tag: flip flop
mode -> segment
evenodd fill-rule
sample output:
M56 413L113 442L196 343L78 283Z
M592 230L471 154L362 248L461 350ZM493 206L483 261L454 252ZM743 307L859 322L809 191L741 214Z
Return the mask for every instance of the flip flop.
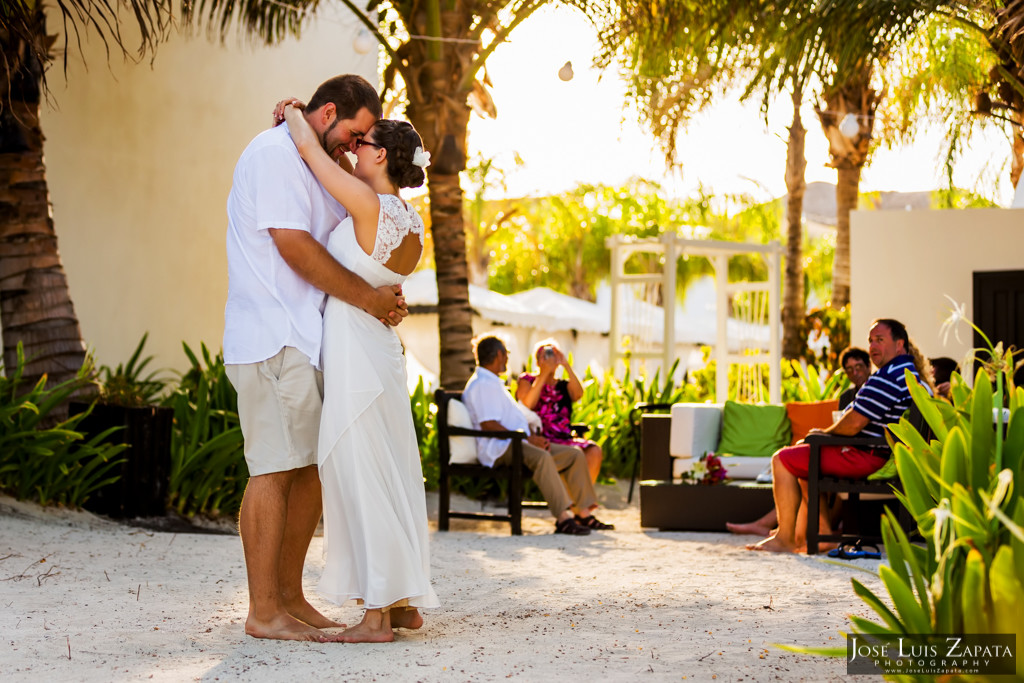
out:
M828 557L843 559L881 559L881 554L876 546L871 545L863 546L859 541L852 545L842 545L828 552Z

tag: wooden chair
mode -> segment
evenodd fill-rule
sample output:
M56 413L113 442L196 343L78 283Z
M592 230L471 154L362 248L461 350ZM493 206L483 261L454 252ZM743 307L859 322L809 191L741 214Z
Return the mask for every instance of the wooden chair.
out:
M448 532L451 518L468 519L483 519L510 523L512 535L522 535L522 502L524 478L531 478L531 472L523 463L522 443L528 435L519 431L486 431L448 426L448 402L453 399L461 400L462 392L439 389L435 391L435 402L438 408L437 426L440 477L438 529ZM477 479L502 479L509 481L507 514L459 511L451 510L450 485L451 476L468 476ZM507 439L512 439L512 465L491 468L478 463L466 464L449 462L451 454L449 439L453 436L462 436Z
M850 524L864 518L856 515L861 495L870 494L880 494L890 497L897 507L897 518L903 530L913 530L917 523L895 496L895 492L902 490L899 478L871 480L863 479L846 479L823 475L820 468L820 450L823 445L840 446L852 446L864 449L888 445L884 438L845 437L826 434L809 434L804 441L811 447L808 469L807 554L812 555L817 554L819 542L836 542L840 544L852 544L858 541L877 544L883 540L880 535L850 531ZM821 534L819 529L820 495L825 493L847 494L848 498L844 503L844 531L830 534ZM905 416L927 441L931 437L931 433L919 410L912 404Z

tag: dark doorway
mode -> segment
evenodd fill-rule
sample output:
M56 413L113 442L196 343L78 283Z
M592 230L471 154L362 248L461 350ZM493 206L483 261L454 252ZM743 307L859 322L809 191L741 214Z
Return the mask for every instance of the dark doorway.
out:
M1022 359L1022 349L1024 349L1024 270L1004 271L978 272L973 273L973 310L974 322L994 344L1002 340L1004 349L1011 345L1018 350L1015 356L1018 361ZM974 344L976 348L984 348L984 341L977 331L974 335ZM1020 385L1024 370L1016 372L1015 383Z

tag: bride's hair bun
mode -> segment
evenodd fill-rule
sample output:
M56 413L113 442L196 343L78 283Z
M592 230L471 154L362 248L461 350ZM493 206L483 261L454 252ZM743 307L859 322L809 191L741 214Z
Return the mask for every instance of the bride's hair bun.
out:
M392 182L400 188L421 186L425 181L425 165L414 164L414 159L423 164L422 140L412 125L405 121L389 119L380 119L372 128L372 140L387 150L387 173ZM420 155L417 160L416 150L420 149Z

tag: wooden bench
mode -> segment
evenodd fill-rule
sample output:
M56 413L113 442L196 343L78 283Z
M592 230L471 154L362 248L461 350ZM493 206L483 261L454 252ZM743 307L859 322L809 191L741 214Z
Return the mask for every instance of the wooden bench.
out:
M448 532L451 518L468 519L480 519L510 523L512 535L522 535L523 488L524 480L531 477L531 472L523 463L522 443L528 435L519 431L486 431L448 426L448 402L453 399L461 400L462 392L439 389L435 391L435 402L438 408L437 421L438 450L440 468L438 529ZM476 479L495 479L508 481L507 514L480 512L457 511L451 509L451 476L467 476ZM512 439L512 465L489 467L477 463L467 464L450 462L451 453L449 439L453 436L462 436L505 439Z

